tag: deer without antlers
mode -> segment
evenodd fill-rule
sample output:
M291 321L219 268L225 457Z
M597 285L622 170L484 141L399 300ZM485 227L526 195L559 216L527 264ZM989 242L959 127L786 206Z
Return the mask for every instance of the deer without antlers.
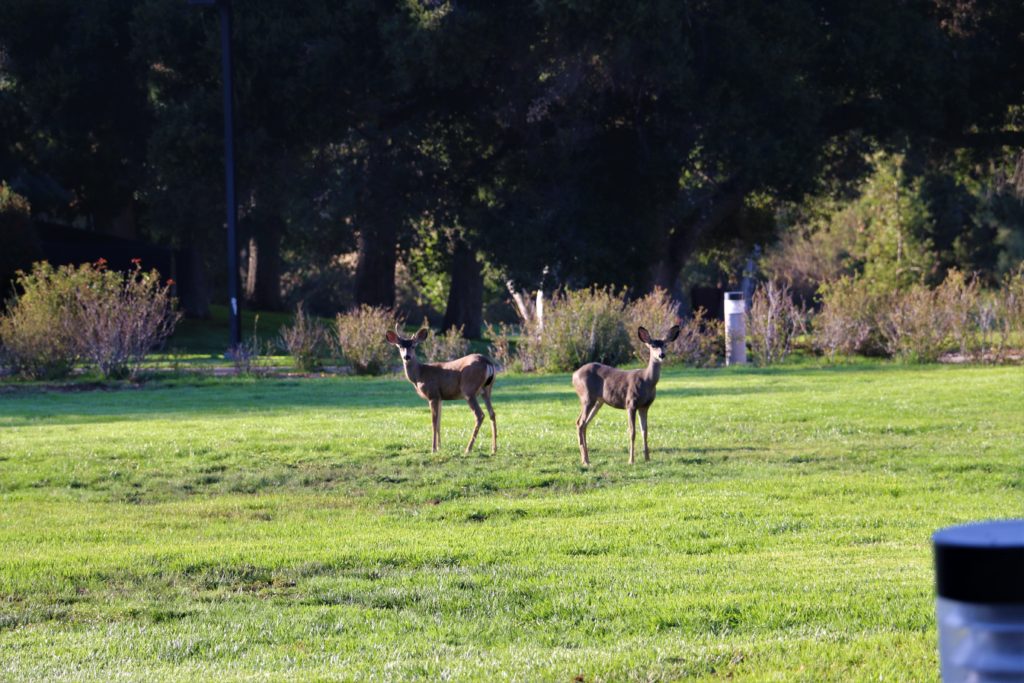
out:
M483 413L476 398L478 393L482 395L491 422L492 440L492 454L497 450L497 433L495 415L491 402L491 394L496 367L490 359L480 354L471 354L451 361L439 363L419 363L415 349L418 344L427 338L428 329L420 329L412 339L406 339L391 331L386 332L386 341L398 348L403 364L406 377L414 386L418 394L428 401L431 409L433 435L432 442L432 452L437 452L440 446L440 422L442 401L464 398L475 415L476 422L472 435L466 448L467 453L471 451L483 420Z
M673 326L663 340L653 339L644 327L638 327L638 337L648 347L650 355L647 367L641 370L624 371L599 363L589 363L579 368L572 376L573 385L581 401L581 413L576 422L582 463L586 467L589 463L589 453L586 438L586 427L603 404L626 410L629 441L629 463L634 464L635 426L636 416L639 412L645 460L649 460L647 413L656 396L656 386L660 377L660 366L665 357L666 344L675 341L680 331L679 326Z

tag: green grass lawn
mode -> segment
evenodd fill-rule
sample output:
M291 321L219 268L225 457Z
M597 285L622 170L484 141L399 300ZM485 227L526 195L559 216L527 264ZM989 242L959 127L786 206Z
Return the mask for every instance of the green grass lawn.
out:
M767 370L668 370L651 413L652 462L627 466L624 413L605 407L589 430L593 467L581 470L573 425L578 406L567 376L499 376L494 394L500 453L461 453L473 420L465 404L445 404L442 453L430 455L429 410L402 378L177 379L114 391L0 390L0 680L254 680L255 679L666 680L694 677L764 680L937 680L930 535L938 527L970 520L1024 515L1024 368L858 365L830 368L804 366Z

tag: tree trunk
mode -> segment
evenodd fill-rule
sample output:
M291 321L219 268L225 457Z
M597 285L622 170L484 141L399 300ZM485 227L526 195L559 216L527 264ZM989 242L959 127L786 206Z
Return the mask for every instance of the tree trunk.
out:
M386 135L380 134L370 139L368 155L358 194L358 207L356 215L357 241L357 265L354 280L354 297L357 304L393 308L396 300L395 274L398 255L398 241L403 218L402 209L396 202L403 192L398 181L400 164L396 162L391 144Z
M395 306L395 273L397 258L397 233L393 221L384 218L379 223L371 220L363 223L360 227L357 239L357 264L354 282L354 296L356 303L391 308Z
M477 339L481 336L483 319L483 280L481 266L473 249L461 238L457 238L452 258L451 282L443 325L444 329L463 326L463 337Z
M280 233L276 230L268 226L259 233L249 238L247 249L247 265L244 282L243 295L247 302L255 309L273 311L282 310L281 281Z
M243 297L247 303L253 303L255 297L257 273L259 266L259 245L254 235L250 236L248 240L245 256L246 265L243 283Z
M202 253L194 245L188 244L175 252L175 267L173 276L176 282L176 294L187 317L205 319L210 318L210 288Z
M683 266L693 254L703 236L723 223L741 208L746 194L744 186L734 182L724 185L709 202L702 211L677 225L668 235L660 259L652 265L650 276L651 289L658 287L665 288L676 301L684 301L679 275Z
M666 290L673 300L680 302L684 301L681 283L679 277L683 264L680 252L666 252L652 267L650 291L659 288Z

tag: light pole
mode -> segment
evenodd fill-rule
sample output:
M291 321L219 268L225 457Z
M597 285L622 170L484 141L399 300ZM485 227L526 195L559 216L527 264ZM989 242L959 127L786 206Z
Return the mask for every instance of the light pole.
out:
M235 182L233 82L233 70L231 50L231 40L232 24L230 0L188 0L189 4L201 6L217 6L219 10L222 54L222 76L224 132L227 228L227 254L230 338L229 352L233 352L241 343L241 333L238 278L237 209Z

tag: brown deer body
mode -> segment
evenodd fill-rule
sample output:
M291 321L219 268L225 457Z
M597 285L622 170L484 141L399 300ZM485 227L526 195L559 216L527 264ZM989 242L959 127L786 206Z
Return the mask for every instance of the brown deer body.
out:
M477 400L476 395L481 394L490 419L492 435L492 454L497 450L497 433L495 415L491 402L491 394L496 367L490 359L480 354L471 354L451 361L439 363L419 363L414 348L427 337L427 329L421 329L412 339L405 339L393 332L387 332L386 337L387 342L397 347L403 362L406 377L413 385L417 393L429 403L432 417L432 452L437 452L440 446L440 422L442 401L464 399L474 413L476 423L470 440L466 448L466 453L471 452L483 420L483 413Z
M589 466L589 452L586 439L586 427L603 404L627 411L627 424L629 440L629 463L634 464L635 432L636 417L639 413L645 460L649 460L647 417L648 411L656 396L656 386L660 377L661 362L665 357L665 346L679 336L679 326L672 326L664 340L652 339L644 327L638 328L638 336L648 347L650 354L648 365L645 369L624 371L599 363L589 363L579 368L572 376L573 385L581 403L581 413L576 422L582 465Z

